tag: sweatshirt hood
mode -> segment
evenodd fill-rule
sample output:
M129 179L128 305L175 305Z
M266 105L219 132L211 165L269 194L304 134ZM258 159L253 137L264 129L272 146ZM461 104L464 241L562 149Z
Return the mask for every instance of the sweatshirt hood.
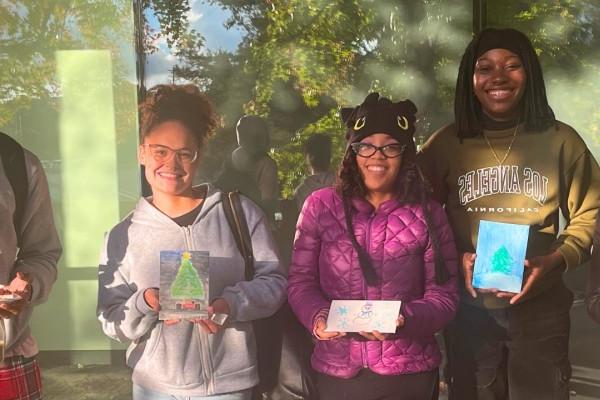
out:
M139 199L133 212L132 221L136 223L145 225L150 228L163 230L168 229L180 229L180 226L168 216L152 205L152 196L142 197ZM203 186L207 187L206 196L200 214L197 216L196 221L202 218L213 208L221 202L222 192L211 184L206 183L194 187L199 187Z

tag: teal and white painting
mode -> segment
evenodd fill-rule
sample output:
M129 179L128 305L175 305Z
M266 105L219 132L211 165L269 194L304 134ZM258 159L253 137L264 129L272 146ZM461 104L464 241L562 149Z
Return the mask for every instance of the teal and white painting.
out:
M473 287L483 289L496 289L502 291L517 293L521 291L524 268L524 263L529 233L529 226L516 224L504 223L480 220L476 252L477 256L475 262L473 278Z
M327 327L324 331L347 332L371 332L375 330L384 333L395 333L397 326L397 321L400 311L401 301L389 300L332 300L327 321Z

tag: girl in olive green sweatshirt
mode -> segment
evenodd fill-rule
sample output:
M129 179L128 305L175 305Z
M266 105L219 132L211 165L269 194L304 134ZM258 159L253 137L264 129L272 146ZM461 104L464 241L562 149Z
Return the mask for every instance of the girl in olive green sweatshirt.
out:
M568 356L569 311L573 296L562 282L563 270L577 266L588 258L600 195L600 169L581 138L570 126L556 120L547 100L541 69L535 52L526 36L513 29L486 29L476 36L466 49L459 71L455 101L455 122L435 133L421 149L420 162L434 189L435 197L444 203L462 259L463 291L461 306L456 319L446 333L451 380L450 399L467 400L481 398L506 399L568 399L568 382L570 375ZM474 289L471 282L480 219L530 225L523 288L519 294L488 290L484 292ZM559 212L567 219L566 228L559 233Z

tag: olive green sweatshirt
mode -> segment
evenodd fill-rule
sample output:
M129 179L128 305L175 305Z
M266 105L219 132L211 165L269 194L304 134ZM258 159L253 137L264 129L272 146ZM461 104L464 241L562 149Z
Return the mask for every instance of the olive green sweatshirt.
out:
M530 229L526 258L545 255L557 249L564 258L568 269L576 267L588 258L597 210L600 203L600 170L596 161L577 132L566 124L559 122L544 132L528 132L523 123L514 128L503 130L484 130L484 135L460 140L453 124L445 127L433 134L420 150L419 160L434 189L434 196L445 205L450 224L452 225L459 252L475 252L479 224L479 220L487 220L529 225ZM550 288L561 279L561 269L556 269L543 277L541 283L532 289L531 297ZM475 303L492 308L508 305L506 301L500 302L491 296L479 296ZM559 211L567 221L566 228L559 233Z

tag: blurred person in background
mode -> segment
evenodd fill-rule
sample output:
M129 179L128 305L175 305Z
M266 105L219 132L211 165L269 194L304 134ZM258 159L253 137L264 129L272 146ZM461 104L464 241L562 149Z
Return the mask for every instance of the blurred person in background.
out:
M321 133L317 133L310 136L303 145L303 148L309 170L309 174L295 190L294 195L298 210L301 210L304 202L308 195L314 191L321 188L333 186L336 178L334 171L330 170L332 147L332 142L329 136Z
M215 182L216 186L224 191L230 191L237 190L251 199L262 208L271 222L274 218L274 214L278 209L278 203L280 192L280 187L277 174L277 166L274 160L268 154L270 147L270 137L268 127L263 117L252 115L247 115L240 118L236 126L237 141L238 146L225 161L222 170Z
M39 159L7 135L0 133L0 200L0 285L0 341L0 359L3 353L4 358L0 360L0 400L34 400L42 398L42 387L37 355L39 350L29 327L29 321L34 307L46 301L57 276L57 264L63 250L54 224L53 213L47 179Z

